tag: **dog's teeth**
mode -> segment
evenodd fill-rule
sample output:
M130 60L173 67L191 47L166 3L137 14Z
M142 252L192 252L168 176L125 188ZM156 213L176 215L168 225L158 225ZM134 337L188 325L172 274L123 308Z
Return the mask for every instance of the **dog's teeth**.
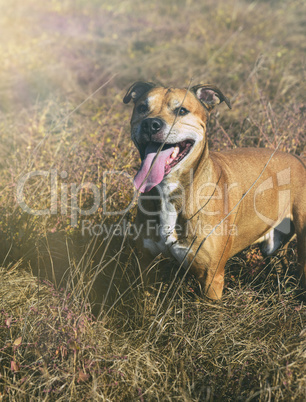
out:
M171 155L171 158L174 159L176 158L179 153L179 148L177 145L174 149L174 150Z

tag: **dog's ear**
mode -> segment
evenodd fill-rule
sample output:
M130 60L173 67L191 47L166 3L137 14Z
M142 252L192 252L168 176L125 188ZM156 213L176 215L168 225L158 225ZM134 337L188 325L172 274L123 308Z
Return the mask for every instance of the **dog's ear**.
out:
M191 90L201 102L209 112L217 105L224 101L231 110L231 106L230 101L226 96L224 96L220 89L215 86L211 85L201 85L201 84L191 88Z
M134 103L143 95L151 89L157 86L153 83L149 82L135 82L128 90L124 98L123 97L123 101L125 104L129 103L132 98L134 102Z

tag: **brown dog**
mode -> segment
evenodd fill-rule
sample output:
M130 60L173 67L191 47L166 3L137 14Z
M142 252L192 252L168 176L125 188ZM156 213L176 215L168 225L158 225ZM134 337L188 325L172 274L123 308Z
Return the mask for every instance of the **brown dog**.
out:
M142 194L139 199L136 224L141 231L138 241L138 248L142 250L142 264L144 268L159 254L172 257L194 274L199 281L206 296L212 299L221 299L224 283L224 268L228 259L254 242L261 242L263 251L270 255L282 244L288 241L295 231L297 235L298 249L298 262L301 272L301 283L306 288L306 197L305 166L301 159L293 155L260 148L245 148L219 152L209 152L206 135L206 126L209 113L215 106L223 101L230 107L230 102L219 89L211 85L198 85L188 90L182 89L158 87L151 83L137 82L128 90L123 103L135 102L131 123L131 136L141 156L142 163L134 181L136 187Z

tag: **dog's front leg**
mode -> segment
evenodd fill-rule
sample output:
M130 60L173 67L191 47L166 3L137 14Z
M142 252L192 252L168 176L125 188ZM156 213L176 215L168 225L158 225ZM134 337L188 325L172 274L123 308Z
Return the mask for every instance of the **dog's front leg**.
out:
M205 282L203 289L203 292L204 296L208 298L213 300L217 300L221 299L223 291L224 285L224 269L221 273L218 267L214 268L211 268L208 270Z
M196 276L201 286L201 290L204 297L213 300L217 300L221 299L223 291L224 285L224 269L222 270L218 267L210 267L205 273L200 275L201 276Z
M223 291L224 285L224 269L228 256L227 254L223 253L218 253L217 256L222 256L221 258L216 257L215 259L207 258L208 253L203 249L193 260L190 271L196 278L199 282L201 287L201 291L204 297L213 300L217 300L221 299Z

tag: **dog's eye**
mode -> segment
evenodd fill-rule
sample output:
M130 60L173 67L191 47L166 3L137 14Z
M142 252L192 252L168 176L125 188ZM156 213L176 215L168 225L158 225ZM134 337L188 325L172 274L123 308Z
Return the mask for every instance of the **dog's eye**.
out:
M186 108L183 107L175 109L175 114L180 116L184 116L188 114L189 112Z
M140 104L137 108L137 112L141 114L143 114L147 112L148 110L148 106L145 104Z

